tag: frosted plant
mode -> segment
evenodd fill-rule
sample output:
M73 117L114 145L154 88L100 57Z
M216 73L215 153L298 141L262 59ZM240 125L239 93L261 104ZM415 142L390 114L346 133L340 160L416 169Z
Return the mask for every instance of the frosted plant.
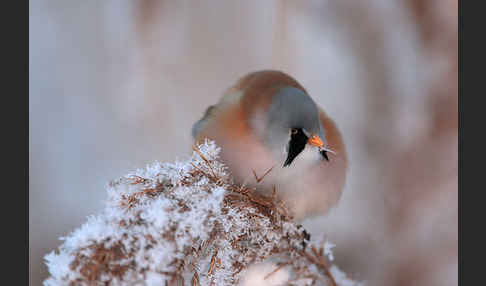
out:
M212 142L208 141L196 147L191 157L186 162L166 163L155 163L110 183L108 187L108 199L104 211L98 215L89 217L86 223L66 237L60 239L65 242L58 249L45 256L50 276L43 285L274 285L361 285L349 279L334 265L329 269L325 256L332 258L332 244L317 248L308 241L309 235L292 220L285 207L275 196L269 197L258 195L251 189L233 183L224 165L218 161L219 148Z

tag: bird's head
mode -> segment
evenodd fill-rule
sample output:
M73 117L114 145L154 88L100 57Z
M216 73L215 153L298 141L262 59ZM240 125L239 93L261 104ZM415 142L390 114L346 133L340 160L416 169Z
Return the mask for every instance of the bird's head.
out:
M309 148L315 149L315 156L329 161L328 152L333 152L326 148L325 133L319 117L319 110L316 104L308 94L304 90L291 86L282 86L274 90L263 119L263 127L259 133L263 140L266 146L276 152L285 151L286 158L283 163L283 167L291 165L294 160L301 154L304 149Z

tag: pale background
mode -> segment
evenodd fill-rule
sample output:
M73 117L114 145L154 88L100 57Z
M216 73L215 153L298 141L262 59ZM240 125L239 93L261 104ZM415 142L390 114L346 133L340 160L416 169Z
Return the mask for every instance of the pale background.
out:
M240 76L259 69L279 69L293 75L337 123L342 131L350 157L349 179L340 205L327 216L308 220L303 224L316 236L324 232L335 245L336 264L356 279L367 281L367 285L458 285L457 223L457 145L457 1L448 0L292 1L56 1L36 0L29 4L29 90L29 153L29 268L31 285L38 285L48 276L42 257L61 243L58 239L82 224L87 216L99 212L106 197L104 187L109 181L154 161L171 161L190 153L190 128L209 104L215 103L223 91Z

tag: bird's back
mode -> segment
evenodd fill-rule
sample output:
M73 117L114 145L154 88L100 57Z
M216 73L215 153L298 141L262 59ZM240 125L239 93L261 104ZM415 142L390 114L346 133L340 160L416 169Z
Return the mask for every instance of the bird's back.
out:
M199 134L207 124L217 116L218 111L223 110L229 106L237 104L240 104L246 114L246 118L250 117L255 105L266 106L269 104L272 89L284 86L295 87L300 89L305 92L305 90L295 79L280 71L272 70L261 70L263 71L252 72L242 77L233 85L225 91L217 104L209 106L200 120L195 123L192 128L192 135L194 139L200 138Z

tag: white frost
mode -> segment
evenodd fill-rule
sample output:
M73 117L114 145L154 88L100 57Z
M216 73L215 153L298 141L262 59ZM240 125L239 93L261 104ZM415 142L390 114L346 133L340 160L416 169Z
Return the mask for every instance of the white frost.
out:
M188 160L171 163L155 163L110 183L107 187L108 197L103 211L98 215L90 216L84 224L64 238L61 246L44 257L51 277L44 281L44 286L65 285L164 285L184 281L184 285L233 285L241 281L245 285L281 285L293 280L292 285L309 285L315 282L319 285L324 279L313 280L308 274L323 275L302 254L303 235L291 218L264 204L258 203L245 193L241 193L233 185L224 165L218 161L219 148L212 142L207 141L200 145ZM334 272L339 285L359 285L348 279L333 265ZM332 248L334 244L326 242L323 251L333 261ZM287 265L269 277L265 278L279 264Z

